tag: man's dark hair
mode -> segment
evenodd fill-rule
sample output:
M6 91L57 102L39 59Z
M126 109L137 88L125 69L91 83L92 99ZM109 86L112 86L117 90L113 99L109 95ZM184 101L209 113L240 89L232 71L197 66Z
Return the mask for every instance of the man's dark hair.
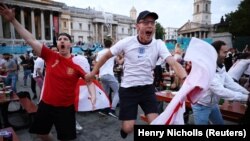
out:
M72 42L71 36L67 33L60 33L58 36L57 40L58 40L60 36L64 36L69 37L67 38L71 41L69 42Z
M240 53L237 58L238 59L246 59L250 57L250 53Z
M227 44L223 41L220 40L216 41L211 44L215 49L217 52L218 54L220 50L223 45L225 45Z
M104 44L105 48L110 48L112 45L112 39L110 38L111 39L106 38L108 39L104 39Z
M19 57L23 62L25 59L26 58L22 55L20 55Z
M6 56L10 56L12 54L8 53L4 53L1 55Z

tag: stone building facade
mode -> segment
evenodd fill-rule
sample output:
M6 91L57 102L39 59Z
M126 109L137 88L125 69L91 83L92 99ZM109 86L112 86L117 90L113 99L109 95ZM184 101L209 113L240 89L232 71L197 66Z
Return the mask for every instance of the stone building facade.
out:
M132 35L136 35L135 19L127 16L104 12L95 10L91 8L84 8L70 7L63 3L57 2L50 0L9 0L7 1L3 1L5 4L16 9L16 17L18 21L36 37L39 41L46 43L52 43L53 37L58 35L59 33L64 32L68 33L74 38L72 38L75 43L80 41L85 42L97 42L102 43L104 36L110 36L116 41ZM0 36L0 43L15 44L23 44L24 40L18 35L11 24L7 22L0 16ZM136 15L136 11L133 7L130 12L134 12L130 15Z

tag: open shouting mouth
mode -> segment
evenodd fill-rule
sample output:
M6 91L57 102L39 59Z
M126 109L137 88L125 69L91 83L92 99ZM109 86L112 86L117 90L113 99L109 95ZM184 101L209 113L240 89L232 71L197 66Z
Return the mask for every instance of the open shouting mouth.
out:
M147 36L151 36L152 35L152 31L147 31L145 32Z

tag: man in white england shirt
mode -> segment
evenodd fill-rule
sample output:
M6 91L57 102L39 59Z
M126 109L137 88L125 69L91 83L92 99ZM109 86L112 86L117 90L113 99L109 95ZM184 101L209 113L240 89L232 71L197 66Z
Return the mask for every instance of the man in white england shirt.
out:
M119 90L120 108L119 118L122 122L122 126L120 132L122 138L126 138L129 133L133 132L133 128L137 117L138 108L139 104L146 116L149 122L153 121L158 115L157 102L155 94L155 88L153 84L154 77L153 79L152 71L155 67L157 61L159 57L163 58L174 70L178 76L182 79L186 78L186 73L182 66L174 59L168 50L165 44L162 40L157 40L153 38L156 29L155 25L158 18L158 16L156 13L148 11L142 11L137 18L136 27L139 35L125 38L119 41L113 46L110 49L97 63L91 73L87 74L84 78L88 80L95 76L99 69L107 60L113 56L118 55L122 53L124 54L123 74L122 79L121 86Z

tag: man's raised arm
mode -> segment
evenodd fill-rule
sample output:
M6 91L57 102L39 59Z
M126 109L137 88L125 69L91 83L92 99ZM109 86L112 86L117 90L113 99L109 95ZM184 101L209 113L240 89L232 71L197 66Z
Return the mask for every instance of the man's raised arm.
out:
M105 55L100 58L100 59L95 65L92 71L93 72L87 73L89 74L85 75L85 81L87 81L87 82L94 78L95 74L97 74L102 65L110 58L113 56L110 50L105 54Z

